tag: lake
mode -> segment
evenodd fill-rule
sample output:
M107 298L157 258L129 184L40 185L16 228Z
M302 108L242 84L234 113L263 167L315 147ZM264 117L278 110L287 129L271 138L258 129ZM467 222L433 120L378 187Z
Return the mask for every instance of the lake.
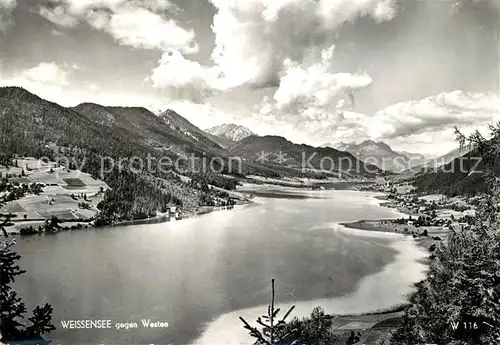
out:
M375 233L342 228L338 223L366 219L393 218L401 216L393 210L381 206L371 193L348 191L300 191L285 188L282 193L260 193L253 204L179 221L62 232L58 234L19 238L15 249L23 255L20 266L28 272L17 280L16 288L29 307L47 302L54 307L53 321L58 329L49 336L57 344L214 344L252 343L237 317L241 315L252 321L265 312L270 298L270 280L275 277L277 302L284 305L295 304L296 309L292 316L307 316L317 304L322 306L327 313L360 313L390 308L403 302L413 288L412 284L422 278L425 266L418 261L426 255L417 247L412 238L395 234ZM113 329L63 329L61 322L85 319L110 319ZM168 323L168 328L144 328L141 323L142 318ZM115 324L138 323L138 328L116 330Z

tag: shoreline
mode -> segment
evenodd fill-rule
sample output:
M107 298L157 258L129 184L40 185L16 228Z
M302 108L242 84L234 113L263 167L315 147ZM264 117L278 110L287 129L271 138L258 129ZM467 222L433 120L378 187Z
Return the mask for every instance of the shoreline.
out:
M396 328L405 310L409 305L408 298L415 290L415 284L423 278L427 267L420 259L426 254L407 237L392 235L397 240L389 246L397 250L396 259L375 272L362 277L351 292L336 296L278 303L278 307L284 310L295 305L293 316L300 318L309 316L314 307L321 306L325 312L325 318L332 320L332 330L340 341L344 341L348 338L351 331L362 333L362 340L359 344L375 345L390 336L390 331ZM251 345L248 341L237 320L240 315L248 320L252 320L260 315L260 311L266 308L266 304L226 312L209 323L200 335L191 345L208 345L216 343L220 339L231 339L231 343L235 343ZM386 286L394 290L395 294L386 292ZM344 342L334 342L337 344L344 344ZM360 230L365 233L368 231Z
M389 218L385 219L360 220L351 222L337 223L347 229L359 230L369 232L374 232L394 234L399 234L405 237L409 237L412 236L416 245L428 255L427 258L415 260L420 263L428 267L432 261L430 256L431 256L430 246L434 244L438 245L442 241L434 239L432 235L424 237L420 236L416 237L412 234L398 231L398 225L393 222L398 218ZM328 314L327 317L335 319L340 319L353 320L360 317L366 317L387 316L387 318L400 317L409 304L408 302L400 305L396 305L386 310L376 311L359 314ZM387 194L373 196L370 197L379 201L379 206L396 210L406 216L411 216L411 215L399 209L389 206ZM417 282L412 285L414 286L419 282Z
M181 218L177 218L166 213L162 213L150 218L130 220L117 221L110 224L97 226L91 221L87 222L79 221L61 221L61 229L54 231L47 231L25 234L21 234L19 230L14 230L15 225L7 227L5 228L9 236L32 236L46 234L52 235L59 232L89 229L96 229L108 227L114 227L134 225L153 224L157 224L169 222L173 220L176 221L180 221L207 214L214 212L225 211L229 211L241 207L249 205L255 202L247 198L247 200L241 200L236 205L230 206L201 206L197 209L184 212ZM27 219L16 221L16 223L30 222L34 222L34 220ZM64 224L72 224L68 227L65 227ZM44 220L39 222L46 222Z
M186 220L192 218L198 217L203 215L215 212L226 211L230 211L234 209L246 206L255 203L251 200L248 200L232 206L202 206L195 210L189 211L183 213L182 217L178 219L174 216L172 217L165 214L162 214L155 217L143 219L133 220L127 220L123 221L115 222L111 224L102 226L94 226L95 228L106 227L125 226L132 225L153 224L157 224L169 222L173 220L178 221Z
M396 231L390 229L384 226L386 224L391 224L389 223L395 219L386 219L382 220L361 220L352 222L340 223L338 224L348 229L359 230L369 232L375 232L391 234L399 234L405 237L413 237L414 243L427 254L427 258L416 260L420 263L429 266L432 261L431 258L431 252L430 247L434 245L438 245L442 240L435 240L432 236L424 237L419 237L415 238L412 234L406 234ZM376 222L382 223L383 225L372 225Z
M31 236L45 234L55 234L59 232L95 228L125 226L131 225L156 224L167 222L174 220L177 221L191 218L214 212L232 209L239 206L245 206L254 203L253 198L261 196L265 197L288 198L306 199L311 198L298 196L292 194L288 195L277 193L275 196L273 190L266 193L259 190L245 190L244 187L242 191L226 191L228 192L248 194L250 196L243 199L239 199L235 205L231 206L201 206L197 209L184 212L180 218L164 213L157 214L155 217L140 219L136 219L116 221L105 225L95 225L93 220L62 220L60 226L57 230L45 231L21 234L21 229L16 228L16 224L27 223L32 223L33 225L40 226L45 223L48 219L17 219L13 221L15 225L5 227L9 236ZM272 186L278 189L283 188L290 188L302 191L310 190L316 184L303 184L301 185L287 184L287 180L280 184L275 181L260 181L251 179L249 183L247 180L246 184L252 186L260 186L265 185ZM342 185L346 184L350 186L360 182L352 181L315 181L318 186L326 184L335 185L339 184ZM331 188L331 190L351 190L356 191L356 189L348 188Z
M423 226L419 228L410 225L394 223L397 218L393 218L391 219L370 219L372 220L363 219L351 222L344 222L339 224L349 229L361 230L371 232L395 233L405 236L412 236L416 244L430 254L433 251L429 249L434 245L436 246L443 241L444 234L448 231L441 228L442 227ZM397 211L406 217L414 216L415 214L396 207L392 207L386 194L373 196L374 199L378 200L381 207L389 208ZM425 229L428 235L426 236L422 235ZM430 263L430 259L428 258L425 263Z
M338 223L345 228L370 232L379 232L384 233L399 234L406 237L413 237L415 244L427 252L430 256L425 261L425 263L430 263L431 261L430 257L432 252L431 248L433 245L438 246L443 240L445 230L429 230L430 227L422 227L421 230L428 230L428 236L424 236L410 233L406 233L400 229L410 228L407 226L393 223L394 219L378 219L376 220L361 220L352 222Z

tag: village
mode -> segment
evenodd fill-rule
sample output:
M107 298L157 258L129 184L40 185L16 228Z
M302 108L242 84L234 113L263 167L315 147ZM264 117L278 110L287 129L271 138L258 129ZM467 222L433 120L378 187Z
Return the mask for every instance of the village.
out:
M467 226L469 219L475 215L475 208L481 200L481 196L469 197L465 196L449 197L440 194L422 195L416 194L416 189L411 185L406 183L399 185L386 185L382 191L387 194L385 206L396 208L401 212L409 215L408 225L425 226L440 226L449 225L450 221L453 225Z
M360 186L358 190L372 191L384 193L377 198L382 206L393 208L405 216L396 219L378 220L364 220L356 222L343 224L348 227L374 231L395 232L411 236L425 249L432 253L440 242L446 240L450 230L463 228L468 229L476 213L476 208L481 200L481 196L469 197L465 196L449 197L440 194L420 195L412 184L405 182L393 183L383 180L374 184Z

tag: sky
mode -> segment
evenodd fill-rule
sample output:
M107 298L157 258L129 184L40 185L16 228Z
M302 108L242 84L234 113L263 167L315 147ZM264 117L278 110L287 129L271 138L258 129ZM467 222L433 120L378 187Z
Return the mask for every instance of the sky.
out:
M371 139L388 143L396 150L436 155L443 154L455 148L453 129L456 124L466 133L478 128L484 130L489 123L500 120L500 0L125 0L0 0L0 86L20 85L42 97L65 106L73 106L83 102L93 102L108 105L140 105L156 111L172 108L202 129L225 123L236 123L246 126L256 134L284 136L293 142L317 145Z

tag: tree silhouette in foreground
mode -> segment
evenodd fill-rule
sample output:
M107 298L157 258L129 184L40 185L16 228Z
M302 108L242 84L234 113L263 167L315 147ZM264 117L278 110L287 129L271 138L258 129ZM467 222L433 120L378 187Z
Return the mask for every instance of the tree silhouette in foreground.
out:
M275 291L274 278L271 282L272 288L272 296L271 303L268 307L267 315L260 316L256 322L262 327L262 331L255 327L252 327L244 318L240 317L245 329L249 331L250 336L256 339L256 344L263 345L331 345L338 339L332 332L332 319L327 315L321 307L314 308L309 318L304 318L301 320L295 317L291 322L286 322L287 318L296 306L291 307L282 318L277 321L280 309L275 309Z
M462 147L469 144L482 160L483 166L482 177L488 186L487 194L483 196L481 204L476 209L476 213L470 229L459 228L450 230L448 243L439 245L435 253L435 258L425 280L418 284L416 293L410 298L411 306L405 311L401 324L392 336L392 344L422 344L426 343L447 344L500 344L500 224L499 220L500 182L494 168L499 164L500 148L500 123L490 127L491 139L487 139L478 132L466 137L457 130L457 139ZM458 328L454 329L451 325L458 322Z
M11 250L16 241L3 240L0 244L0 325L0 341L7 342L12 341L39 340L42 334L55 330L55 326L51 324L52 306L46 303L43 307L38 306L33 310L32 316L27 319L32 324L28 327L19 321L23 319L26 312L26 306L11 285L15 282L16 277L26 272L15 263L22 257L17 253ZM0 224L1 229L8 223L8 217Z
M259 344L272 345L284 343L288 338L290 334L285 332L284 331L286 324L286 319L296 306L292 306L284 316L277 322L280 309L275 309L275 286L274 279L271 280L272 290L272 298L271 303L268 307L267 315L264 315L258 318L256 322L262 327L262 331L255 327L253 327L242 317L239 319L244 323L244 328L248 330L251 337L256 338L256 342Z

